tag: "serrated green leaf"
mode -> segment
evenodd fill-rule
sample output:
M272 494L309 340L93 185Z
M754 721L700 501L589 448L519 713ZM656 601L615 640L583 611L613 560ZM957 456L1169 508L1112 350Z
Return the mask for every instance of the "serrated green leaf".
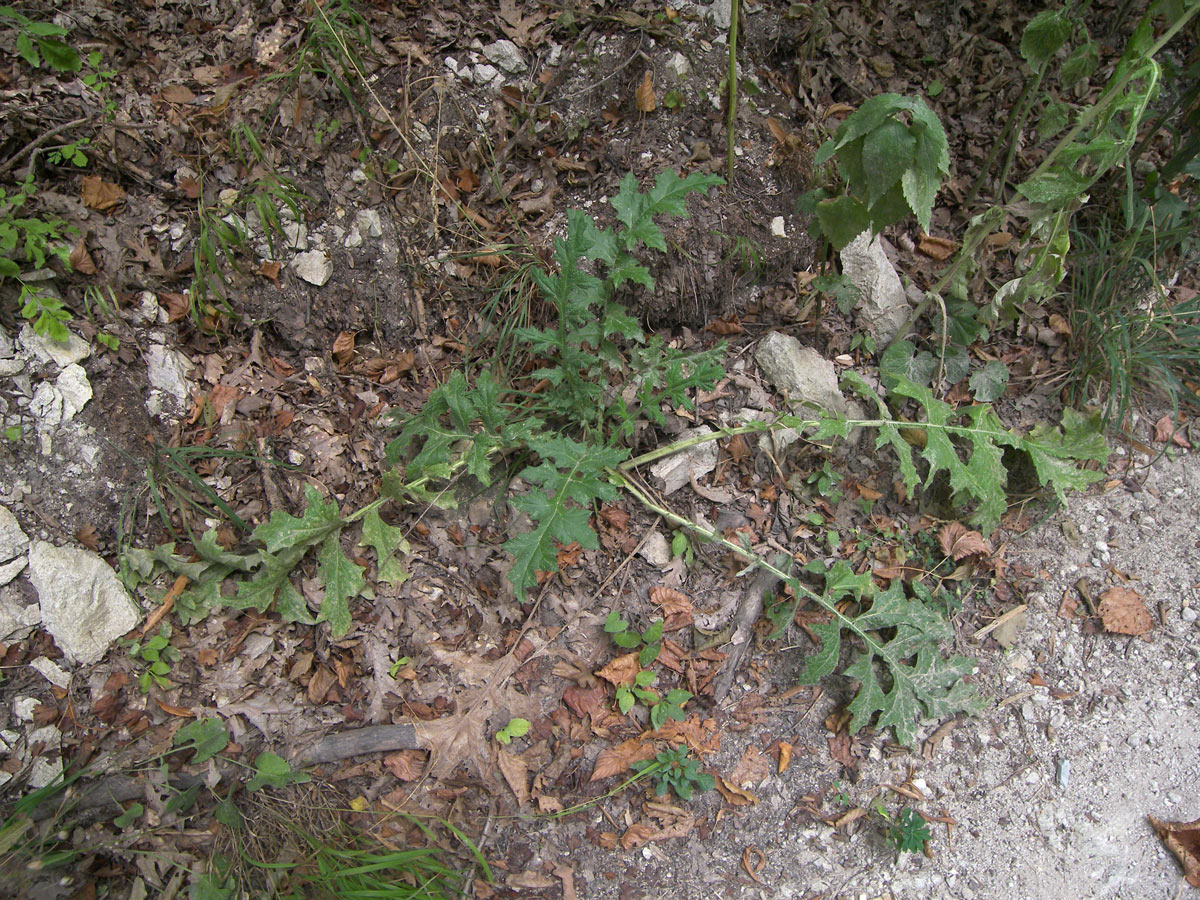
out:
M204 718L195 720L179 729L173 737L172 743L176 750L192 749L195 753L190 762L196 764L205 762L226 748L230 740L230 735L221 721L215 718Z
M1023 32L1020 44L1020 53L1035 74L1042 72L1045 67L1070 36L1071 24L1060 9L1042 11L1030 21Z
M302 518L297 518L281 510L274 510L268 522L259 525L252 533L253 538L264 543L269 554L300 546L312 546L324 540L332 531L340 529L342 522L335 502L322 500L318 491L309 484L305 491L307 504Z
M1100 61L1098 45L1090 39L1074 49L1063 63L1059 75L1059 81L1063 88L1073 87L1076 83L1091 76L1097 69Z
M870 228L872 223L871 217L866 207L856 198L849 196L836 197L818 202L816 214L822 233L830 242L836 250L841 250L859 235Z
M866 203L870 207L893 187L912 167L917 141L904 124L895 119L888 119L865 136L862 151L862 160L866 178Z
M297 623L307 625L316 625L319 620L313 616L304 597L295 587L290 580L286 578L279 582L279 587L275 600L275 609L284 622Z
M519 476L534 486L530 493L513 498L511 505L530 516L535 529L511 538L503 547L515 557L508 576L517 596L523 600L529 587L537 583L537 571L553 572L557 570L556 541L565 545L577 541L584 549L596 549L599 541L589 525L590 512L585 506L596 500L611 501L616 499L617 491L604 477L605 468L619 464L628 456L627 451L617 448L599 447L561 437L531 439L528 446L542 458L540 465L527 467Z
M324 586L324 594L318 619L330 623L332 636L336 639L344 636L350 628L351 620L348 601L358 595L364 583L363 569L347 558L340 545L340 533L333 533L323 542L318 555L318 575Z
M376 580L398 586L409 577L398 554L409 552L409 547L403 536L403 529L384 523L377 510L372 509L364 516L360 543L375 549L377 564Z
M878 128L883 122L896 113L912 108L912 101L900 95L892 93L886 93L873 96L866 101L842 123L835 135L836 147L839 149Z
M840 654L840 644L841 626L836 624L814 624L809 626L820 642L820 649L806 656L804 668L797 678L799 685L810 685L815 684L835 670Z
M60 72L79 72L82 67L82 61L79 55L73 48L61 41L51 38L42 38L37 41L38 47L44 59L51 68Z
M282 788L292 783L305 783L311 781L311 777L306 773L294 771L287 761L272 752L262 752L255 758L255 766L256 774L245 783L247 790L254 792L266 787Z
M990 360L985 366L972 374L969 380L969 385L976 401L986 403L990 403L1002 396L1006 388L1010 375L1008 368L1004 363L998 360Z

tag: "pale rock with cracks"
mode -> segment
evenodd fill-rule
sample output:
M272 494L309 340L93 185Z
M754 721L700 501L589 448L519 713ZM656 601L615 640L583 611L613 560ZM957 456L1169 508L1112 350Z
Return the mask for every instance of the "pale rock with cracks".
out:
M183 410L190 394L188 376L192 368L192 363L184 354L161 343L150 343L146 351L147 375L150 386L154 389L146 402L146 406L151 415L158 415L164 411L163 398L169 399L175 411Z
M511 40L501 39L483 47L482 51L485 58L507 74L517 75L525 73L528 67L518 47Z
M668 495L689 484L692 479L699 479L710 472L716 467L718 456L716 440L709 440L687 448L653 464L650 473L664 481L663 493ZM685 431L679 436L679 440L714 433L706 425Z
M45 336L37 334L30 325L26 324L18 335L21 345L42 363L52 362L60 368L64 368L82 361L90 355L91 349L89 343L71 332L66 343L57 342Z
M676 81L682 81L690 75L692 70L690 62L683 53L676 51L668 60L666 64L666 70Z
M874 337L880 348L890 344L907 322L911 312L911 307L902 282L886 253L881 237L864 231L840 252L843 274L858 288L860 295L856 308L857 319Z
M29 551L29 579L37 592L43 625L70 662L92 664L102 659L113 642L134 628L140 619L140 611L110 566L99 555L87 550L57 546L38 540Z
M356 215L356 225L362 235L369 238L379 238L383 236L383 229L381 217L379 211L375 209L364 209L358 211Z
M76 364L70 364L61 371L53 383L46 381L38 385L30 402L29 410L37 420L39 432L46 433L72 420L93 397L92 388L83 368Z
M26 564L25 555L29 545L29 539L20 526L19 522L7 507L0 506L0 585L8 584L23 570Z
M671 560L671 554L669 542L661 532L655 530L648 533L637 552L649 563L654 566L660 568L668 565Z
M792 406L815 407L820 411L840 416L847 416L849 405L839 389L835 366L814 350L804 346L795 338L778 332L771 332L761 341L755 352L755 359L764 376L781 392L785 393ZM805 410L799 409L797 413L803 415Z
M333 269L332 262L324 251L314 250L297 254L291 263L291 267L298 277L305 281L318 287L323 286L327 283L332 275Z

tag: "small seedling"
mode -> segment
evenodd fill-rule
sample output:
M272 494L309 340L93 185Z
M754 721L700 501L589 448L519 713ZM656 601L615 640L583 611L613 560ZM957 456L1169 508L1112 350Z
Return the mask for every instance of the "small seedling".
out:
M6 440L12 443L18 443L22 440L24 432L22 426L18 425L13 425L4 428L3 433Z
M400 671L405 667L411 665L412 659L408 656L402 656L393 663L389 669L389 676L394 679L395 679Z
M156 685L161 689L166 690L174 687L174 683L168 678L172 664L179 659L179 651L170 645L171 627L168 623L163 622L158 633L144 641L133 641L129 647L130 656L147 665L138 678L138 685L143 693L148 693L152 685Z
M294 771L288 762L281 757L269 751L258 754L255 760L255 774L246 784L247 790L254 792L266 787L283 788L290 784L310 782L311 778L308 774Z
M657 779L656 794L661 797L672 790L681 800L691 800L694 790L709 791L715 786L715 780L712 775L699 771L699 761L691 757L686 744L660 751L653 760L643 760L632 763L631 768L640 773L645 772Z
M497 732L495 736L496 740L502 744L507 745L515 738L523 737L530 731L531 724L527 719L521 718L513 718L504 728Z
M875 811L882 815L888 822L885 833L886 840L897 848L898 853L909 852L923 852L927 843L932 837L925 820L916 810L906 807L899 812L894 821L878 805Z
M638 658L639 665L644 668L652 664L657 658L661 648L661 640L664 624L663 620L658 619L642 632L629 629L629 623L614 610L606 617L605 630L619 648L632 650L640 647Z
M663 104L666 108L674 110L680 109L684 104L684 98L682 94L679 90L672 90L667 92L663 99Z
M813 487L819 495L827 499L834 504L840 503L844 492L837 486L844 476L832 467L829 460L825 460L821 468L809 476L806 483Z

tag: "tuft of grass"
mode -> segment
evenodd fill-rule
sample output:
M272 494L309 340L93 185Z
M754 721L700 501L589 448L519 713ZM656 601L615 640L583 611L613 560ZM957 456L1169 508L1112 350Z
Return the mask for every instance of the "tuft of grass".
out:
M1200 302L1196 299L1173 303L1158 274L1163 247L1144 222L1119 239L1107 217L1089 230L1076 230L1072 238L1077 248L1070 274L1070 322L1075 360L1071 390L1077 400L1104 393L1102 406L1106 423L1122 425L1131 409L1149 402L1168 402L1176 409L1181 402L1200 406L1197 386L1200 382Z
M307 785L287 791L244 796L235 815L228 811L222 818L226 826L203 882L222 886L226 896L253 896L267 898L312 898L350 900L373 898L445 900L460 896L469 879L469 868L442 846L429 826L414 818L391 816L361 825L347 822L347 811L336 808L317 785ZM475 868L491 881L491 870L475 844L449 824L446 830L468 851Z
M68 865L79 855L69 841L69 829L65 825L72 808L69 787L83 775L79 772L58 779L17 799L0 822L0 896L17 897L32 896L33 883L40 873ZM36 810L52 806L51 815L35 817Z

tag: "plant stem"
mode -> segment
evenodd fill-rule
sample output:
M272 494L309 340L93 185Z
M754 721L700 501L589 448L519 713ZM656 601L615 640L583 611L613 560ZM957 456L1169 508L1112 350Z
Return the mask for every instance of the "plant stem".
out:
M1096 103L1086 109L1072 128L1058 143L1026 181L1030 181L1043 174L1056 162L1058 157L1071 145L1079 134L1091 126L1100 115L1105 112L1115 97L1119 95L1131 81L1141 73L1141 67L1134 65L1131 59L1128 67L1122 76L1108 86ZM1194 4L1182 14L1178 18L1149 50L1139 56L1141 60L1151 60L1200 10L1200 4Z
M739 25L739 14L740 0L730 0L730 21L728 33L728 46L729 44L727 83L728 92L727 107L727 184L732 187L735 161L735 126L738 97L737 62L737 44Z

